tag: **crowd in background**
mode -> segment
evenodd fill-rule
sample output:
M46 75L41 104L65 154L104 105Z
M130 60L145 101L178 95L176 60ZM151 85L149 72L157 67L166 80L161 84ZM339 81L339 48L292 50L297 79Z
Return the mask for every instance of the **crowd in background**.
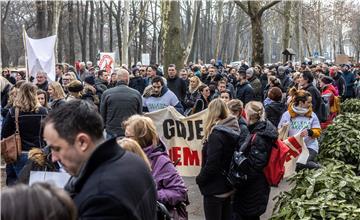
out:
M266 166L273 144L278 137L278 129L290 124L287 136L292 136L300 132L309 150L308 163L297 168L317 168L322 166L315 161L319 150L318 139L321 133L333 120L339 112L339 102L349 98L360 98L360 68L351 64L335 65L324 63L317 64L307 63L295 64L291 62L251 67L245 62L232 66L213 61L208 64L189 64L177 68L173 63L164 70L159 65L142 65L140 62L130 67L124 65L110 73L99 69L90 62L81 62L74 66L63 64L56 64L56 77L54 81L47 79L47 73L41 71L27 81L25 73L20 71L15 73L4 69L1 76L1 139L5 138L15 133L15 109L19 110L19 123L23 152L15 163L6 165L6 182L9 186L20 182L27 183L32 167L26 170L34 148L46 149L50 142L56 142L51 133L44 133L44 126L53 126L56 132L69 143L74 142L75 137L70 137L81 131L84 125L88 129L95 128L97 137L89 146L100 145L97 149L83 157L62 160L52 145L51 170L58 171L64 169L71 174L78 177L69 182L66 189L74 199L79 216L91 215L83 205L87 202L85 196L80 196L79 188L83 187L82 178L89 178L83 168L75 168L72 160L82 163L92 158L96 156L110 161L112 155L101 155L100 151L105 145L122 147L137 154L142 159L153 179L157 194L148 191L148 198L141 200L144 206L141 215L155 216L149 210L151 199L164 204L176 219L187 219L182 214L188 202L186 185L167 155L165 146L158 135L153 122L141 114L172 106L180 113L187 116L209 109L208 117L204 127L205 138L202 153L202 168L195 180L204 198L205 219L258 219L266 210L270 189L262 170ZM249 146L245 152L249 162L244 171L249 177L236 191L227 182L221 170L228 169L238 139ZM79 129L75 127L72 135L66 132L71 123L79 123ZM83 118L87 115L94 118L94 122L88 122ZM113 151L114 155L124 154L114 147ZM95 168L89 165L85 168L91 170L104 165L98 164ZM70 112L80 105L78 114ZM52 193L56 192L47 186L41 186ZM120 189L115 189L114 193L124 194ZM106 139L101 139L105 128ZM113 174L108 170L104 176ZM95 110L94 115L86 110ZM133 219L148 219L137 216ZM75 212L71 211L68 215L73 216ZM66 111L74 116L65 115ZM249 140L256 133L256 138ZM145 187L152 188L150 183ZM97 207L98 214L102 209Z

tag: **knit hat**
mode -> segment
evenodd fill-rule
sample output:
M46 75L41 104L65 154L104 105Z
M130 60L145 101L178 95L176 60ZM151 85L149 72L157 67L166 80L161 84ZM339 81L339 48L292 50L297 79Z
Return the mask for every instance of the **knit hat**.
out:
M77 80L75 80L71 82L68 85L68 91L71 92L78 93L76 92L81 92L83 89L84 88L81 82Z
M95 77L93 76L89 76L85 77L84 81L88 84L93 85L95 85Z

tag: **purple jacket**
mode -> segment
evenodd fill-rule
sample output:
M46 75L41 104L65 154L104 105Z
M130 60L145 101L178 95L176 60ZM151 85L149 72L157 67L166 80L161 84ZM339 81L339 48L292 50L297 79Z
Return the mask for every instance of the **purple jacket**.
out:
M165 148L162 144L160 147L156 147L150 146L143 149L151 163L151 167L152 169L151 173L153 177L156 184L157 189L158 201L166 205L170 205L174 206L181 202L185 201L187 197L187 189L184 182L182 178L177 171L166 152Z

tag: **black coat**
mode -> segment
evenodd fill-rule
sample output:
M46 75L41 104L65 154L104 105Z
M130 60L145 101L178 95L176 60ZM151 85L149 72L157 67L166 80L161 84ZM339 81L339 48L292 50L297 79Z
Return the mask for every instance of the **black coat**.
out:
M129 85L129 87L134 89L138 91L139 91L140 94L143 94L143 92L146 87L146 80L140 76L135 76L137 77L130 78Z
M72 177L65 187L77 206L79 219L105 220L109 219L138 220L151 220L155 219L156 213L156 190L154 182L148 167L142 159L134 154L126 151L117 144L115 139L110 139L97 147L84 166L78 177Z
M270 187L263 172L264 169L268 162L271 150L278 135L276 128L268 121L263 122L258 122L249 126L250 135L256 134L255 138L247 148L245 151L245 155L248 159L248 163L244 165L243 171L248 177L237 190L234 196L233 207L234 212L246 216L259 216L265 212L267 205L270 192Z
M248 102L255 100L254 99L254 91L249 82L246 82L242 84L238 83L237 85L236 98L241 100L245 106Z
M124 84L120 84L115 87L107 90L103 94L101 100L100 108L100 112L103 118L105 125L106 131L114 135L119 136L124 136L124 130L122 127L122 122L131 116L135 114L142 114L142 99L140 93Z
M176 95L179 100L179 101L184 102L185 97L186 95L187 89L186 82L182 79L177 76L174 78L168 78L167 81L167 85L168 89L169 89Z
M269 104L265 106L265 111L267 119L276 127L278 126L278 122L279 123L283 113L285 112L286 108L285 104L281 102L276 102L274 101Z
M319 118L320 112L320 106L322 101L320 92L319 91L312 83L310 83L304 88L303 89L307 91L311 94L312 98L312 105L313 113L314 111Z
M40 106L38 112L19 112L19 119L18 117L20 135L22 144L22 151L28 151L34 147L44 147L45 145L42 136L42 127L41 122L46 116L48 112L46 108ZM5 138L10 136L15 133L16 128L15 121L15 108L11 107L8 112L6 117L3 122L2 127L1 134L1 138Z
M196 182L198 185L203 196L204 195L216 195L223 194L229 192L233 189L223 173L228 171L233 153L237 145L239 136L239 132L227 127L218 125L213 128L213 130L209 136L208 141L204 143L202 150L202 166L201 170L199 174L196 178Z
M249 132L247 124L244 118L242 117L241 116L238 120L239 128L240 128L240 132L239 143L243 143L249 134Z

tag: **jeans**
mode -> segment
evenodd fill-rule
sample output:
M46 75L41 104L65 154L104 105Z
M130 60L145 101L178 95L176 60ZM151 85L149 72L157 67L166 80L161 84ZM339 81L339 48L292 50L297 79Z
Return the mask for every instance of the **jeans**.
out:
M225 198L220 198L212 196L204 196L204 205L205 219L208 220L230 220L231 218L231 197Z
M26 164L28 160L28 152L23 152L18 158L18 159L15 163L9 164L6 165L6 185L9 186L16 184L16 182L18 179L20 173L23 168Z

